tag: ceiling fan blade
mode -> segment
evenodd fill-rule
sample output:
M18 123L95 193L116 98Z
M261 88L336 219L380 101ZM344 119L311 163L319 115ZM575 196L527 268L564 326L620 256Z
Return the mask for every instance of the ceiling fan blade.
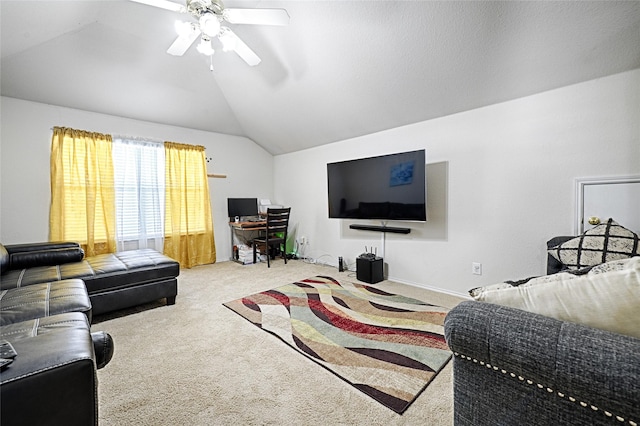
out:
M223 15L225 20L233 24L246 24L269 25L287 26L289 22L289 15L285 9L250 9L224 8Z
M182 56L194 42L198 37L201 33L199 29L194 28L194 30L185 35L180 36L179 35L166 52L170 54L176 56Z
M261 60L254 51L245 44L234 32L229 29L225 27L223 33L220 37L221 41L224 46L231 46L231 49L235 51L248 65L253 66L258 65L261 61ZM224 43L222 38L225 38Z
M168 10L182 13L186 12L186 8L184 5L173 2L168 0L130 0L132 1L152 6Z

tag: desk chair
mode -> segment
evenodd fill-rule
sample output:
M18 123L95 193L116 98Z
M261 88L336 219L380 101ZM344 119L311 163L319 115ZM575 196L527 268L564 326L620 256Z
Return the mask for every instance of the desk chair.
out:
M278 245L283 244L282 256L286 265L287 261L286 250L287 231L291 207L287 208L271 208L267 209L265 235L253 239L253 262L256 263L257 246L264 247L267 258L268 267L270 267L270 248Z

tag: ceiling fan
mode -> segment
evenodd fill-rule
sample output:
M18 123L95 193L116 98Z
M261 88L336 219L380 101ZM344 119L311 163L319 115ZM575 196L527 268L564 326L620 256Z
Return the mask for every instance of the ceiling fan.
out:
M145 4L180 13L188 13L198 22L191 22L176 21L177 38L166 52L172 55L182 56L200 36L200 41L197 47L198 51L207 56L213 55L214 51L212 41L215 37L221 42L223 51L234 51L249 65L253 67L262 61L255 52L250 48L228 27L223 25L225 21L232 24L245 24L286 26L289 22L289 15L285 9L261 9L225 8L221 0L186 0L186 5L167 0L130 0L132 1Z

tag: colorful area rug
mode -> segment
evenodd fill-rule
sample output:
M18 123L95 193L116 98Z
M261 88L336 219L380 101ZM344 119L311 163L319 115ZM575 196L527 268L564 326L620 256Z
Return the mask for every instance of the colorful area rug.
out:
M388 293L371 286L338 281L329 277L317 276L223 304L258 327L277 336L292 347L393 411L402 414L450 359L451 355L442 333L444 318L448 309L403 296Z

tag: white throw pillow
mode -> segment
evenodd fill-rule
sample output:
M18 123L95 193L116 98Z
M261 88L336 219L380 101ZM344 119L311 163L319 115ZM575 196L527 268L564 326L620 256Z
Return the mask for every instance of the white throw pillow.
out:
M551 281L540 281L527 285L505 288L488 287L476 293L473 299L520 309L571 322L584 324L593 327L640 338L640 257L615 261L616 268L604 268L603 272L586 274L579 276L567 274L556 274L548 277Z

